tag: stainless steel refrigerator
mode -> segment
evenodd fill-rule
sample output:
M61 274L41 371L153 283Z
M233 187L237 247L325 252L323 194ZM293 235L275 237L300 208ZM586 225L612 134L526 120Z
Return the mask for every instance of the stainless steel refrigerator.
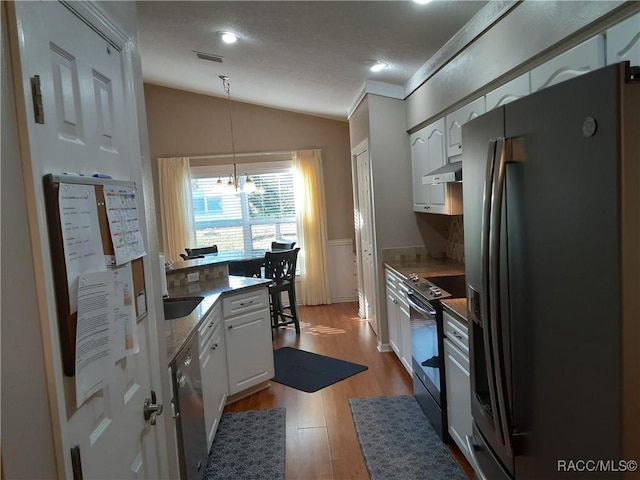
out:
M638 478L633 462L640 458L640 71L622 62L561 83L496 109L464 125L463 181L465 256L470 319L471 398L474 434L467 438L478 479L603 479Z

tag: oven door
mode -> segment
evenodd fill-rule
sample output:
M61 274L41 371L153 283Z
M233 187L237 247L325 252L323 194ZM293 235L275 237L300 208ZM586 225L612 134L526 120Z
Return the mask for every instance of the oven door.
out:
M441 354L442 348L441 343L441 331L442 327L437 308L417 293L411 291L406 294L410 309L410 317L413 365L414 373L424 385L438 405L442 408L441 381L442 362L444 358Z

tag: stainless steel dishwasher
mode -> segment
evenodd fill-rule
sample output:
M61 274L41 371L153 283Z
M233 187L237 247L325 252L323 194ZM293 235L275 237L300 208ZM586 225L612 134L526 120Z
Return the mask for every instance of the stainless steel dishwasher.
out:
M172 370L174 390L174 399L177 403L176 408L176 420L178 436L178 444L181 479L186 480L202 479L207 463L208 456L202 395L202 386L199 360L198 339L196 335L176 357Z

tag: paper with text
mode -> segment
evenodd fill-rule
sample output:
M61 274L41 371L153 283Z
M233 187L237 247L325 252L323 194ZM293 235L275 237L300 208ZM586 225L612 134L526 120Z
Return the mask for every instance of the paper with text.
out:
M134 187L105 185L103 189L111 237L114 249L116 265L121 265L146 255L140 226L139 213L137 205L136 191Z
M113 304L114 316L113 337L113 359L117 360L131 354L138 353L139 348L134 300L133 283L133 278L131 264L128 263L121 267L112 269L114 286L114 294L111 299Z
M76 361L75 368L76 400L78 408L93 394L105 386L108 382L114 360L112 356L112 329L114 313L110 300L114 293L114 276L112 271L83 273L79 280L77 301L78 309L76 336Z
M95 192L95 187L91 185L85 185L65 184L61 183L59 187L59 210L69 294L70 313L77 312L78 282L79 276L85 272L105 271L106 267L99 226Z

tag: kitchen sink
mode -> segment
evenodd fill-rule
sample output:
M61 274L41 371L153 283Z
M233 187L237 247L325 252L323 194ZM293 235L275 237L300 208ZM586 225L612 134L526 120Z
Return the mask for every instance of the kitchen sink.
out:
M187 297L167 298L163 299L165 320L169 320L183 317L188 315L200 304L204 297L200 296L196 296L194 297Z

